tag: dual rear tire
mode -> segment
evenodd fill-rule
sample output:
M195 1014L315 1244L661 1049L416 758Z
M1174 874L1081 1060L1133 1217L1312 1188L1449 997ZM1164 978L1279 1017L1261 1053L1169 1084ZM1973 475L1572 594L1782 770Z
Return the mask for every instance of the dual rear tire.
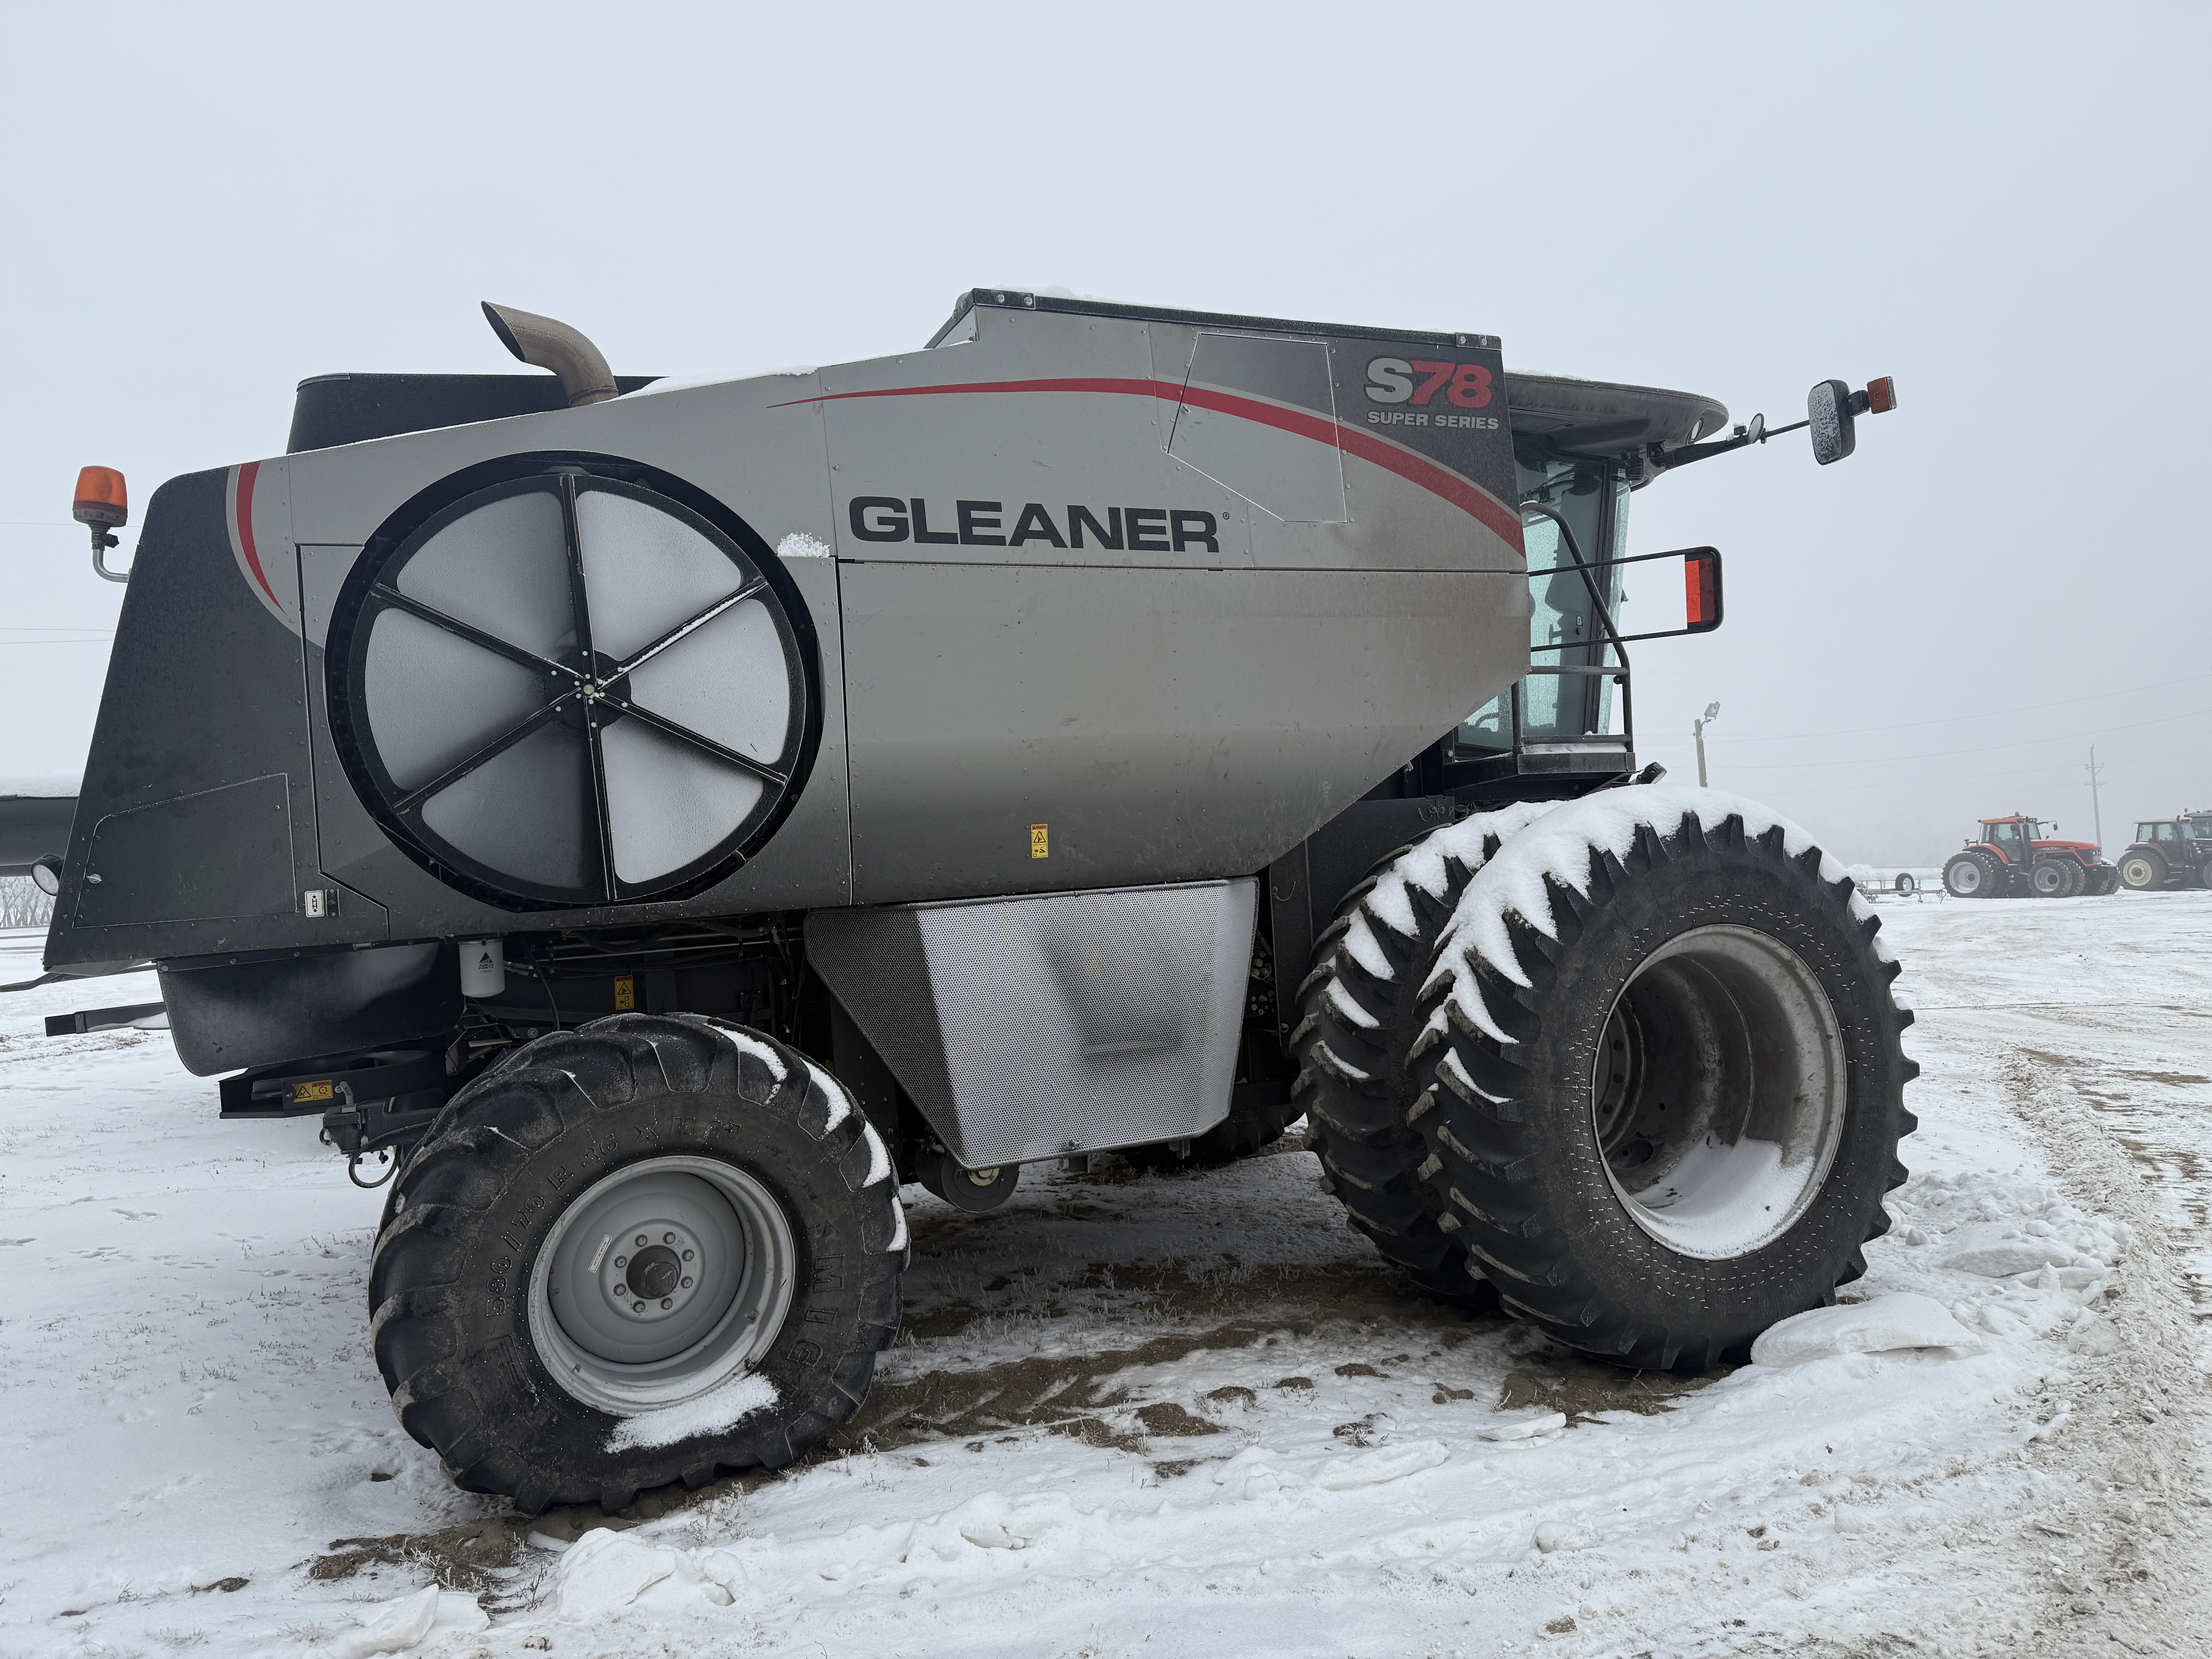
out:
M1915 1126L1901 1092L1917 1068L1899 1052L1899 1033L1911 1020L1888 994L1897 968L1875 945L1879 923L1841 872L1778 823L1750 834L1741 814L1705 792L1654 787L1612 792L1557 809L1540 828L1498 845L1475 819L1418 844L1358 900L1307 988L1301 1086L1328 1181L1358 1227L1433 1292L1475 1304L1492 1298L1570 1346L1626 1366L1698 1370L1746 1356L1751 1340L1775 1321L1823 1303L1864 1270L1863 1244L1888 1230L1882 1197L1905 1178L1896 1145Z

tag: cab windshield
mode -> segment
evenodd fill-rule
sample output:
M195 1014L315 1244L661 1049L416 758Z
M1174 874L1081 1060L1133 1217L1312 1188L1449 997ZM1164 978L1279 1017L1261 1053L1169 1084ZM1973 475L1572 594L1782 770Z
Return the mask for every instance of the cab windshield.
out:
M1629 490L1616 465L1605 460L1556 454L1547 438L1516 437L1516 467L1531 589L1531 672L1516 688L1484 705L1457 727L1455 747L1462 751L1504 751L1514 748L1513 703L1518 696L1522 743L1579 738L1609 732L1613 708L1613 676L1604 671L1603 628L1593 602L1593 585L1620 625L1620 607L1625 601L1620 566L1583 574L1553 519L1526 509L1540 505L1565 519L1583 560L1594 563L1620 557L1626 538Z

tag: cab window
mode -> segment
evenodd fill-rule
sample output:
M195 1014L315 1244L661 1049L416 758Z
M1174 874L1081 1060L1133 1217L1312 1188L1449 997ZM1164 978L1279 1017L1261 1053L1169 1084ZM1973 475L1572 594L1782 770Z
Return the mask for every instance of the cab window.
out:
M2172 843L2178 841L2177 826L2173 822L2164 822L2157 825L2157 839L2162 842Z

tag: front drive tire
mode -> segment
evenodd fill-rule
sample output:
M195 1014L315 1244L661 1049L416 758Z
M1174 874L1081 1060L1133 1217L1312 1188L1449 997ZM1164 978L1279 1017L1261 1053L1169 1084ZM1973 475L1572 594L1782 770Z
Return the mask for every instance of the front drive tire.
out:
M2148 890L2165 886L2167 877L2166 867L2153 855L2146 853L2133 853L2124 855L2118 868L2120 883L2132 890Z
M506 1495L527 1514L564 1502L624 1508L639 1491L678 1480L696 1487L726 1468L787 1466L865 1399L877 1355L896 1334L907 1232L886 1149L842 1089L796 1051L759 1034L686 1016L620 1015L532 1042L458 1094L397 1181L369 1273L374 1349L401 1423L464 1489Z
M1774 1322L1832 1300L1835 1287L1863 1273L1863 1243L1889 1230L1882 1198L1905 1178L1897 1142L1916 1126L1901 1091L1919 1068L1899 1052L1899 1033L1911 1020L1888 993L1899 969L1875 944L1880 923L1839 869L1778 824L1751 836L1742 817L1701 792L1628 790L1576 803L1478 874L1441 946L1426 1002L1431 1018L1410 1066L1431 1213L1497 1287L1506 1307L1567 1345L1625 1366L1698 1370L1746 1357L1751 1340Z

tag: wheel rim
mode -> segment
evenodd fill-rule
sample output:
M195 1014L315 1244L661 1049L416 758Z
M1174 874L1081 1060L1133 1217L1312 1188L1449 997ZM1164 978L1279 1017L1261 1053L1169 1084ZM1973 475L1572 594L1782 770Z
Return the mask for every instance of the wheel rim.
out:
M703 1395L757 1363L778 1333L792 1301L797 1254L793 1233L781 1206L761 1182L737 1166L702 1157L671 1155L626 1166L599 1181L565 1207L538 1253L530 1282L529 1326L538 1355L562 1389L583 1403L622 1417L660 1409Z
M2148 860L2139 856L2127 860L2122 867L2122 875L2130 886L2140 889L2153 884L2154 875Z
M1951 874L1951 883L1955 890L1962 896L1971 896L1978 892L1983 884L1983 872L1979 865L1972 860L1963 860L1954 866Z
M2037 893L2043 896L2054 896L2064 887L2064 872L2057 865L2044 865L2037 867L2033 873L2032 883Z
M1692 929L1651 953L1630 977L1611 1010L1592 1074L1593 1118L1609 1182L1624 1209L1643 1231L1680 1255L1710 1261L1747 1255L1789 1231L1818 1199L1842 1138L1849 1080L1840 1030L1827 996L1807 963L1782 942L1751 928L1730 925Z

